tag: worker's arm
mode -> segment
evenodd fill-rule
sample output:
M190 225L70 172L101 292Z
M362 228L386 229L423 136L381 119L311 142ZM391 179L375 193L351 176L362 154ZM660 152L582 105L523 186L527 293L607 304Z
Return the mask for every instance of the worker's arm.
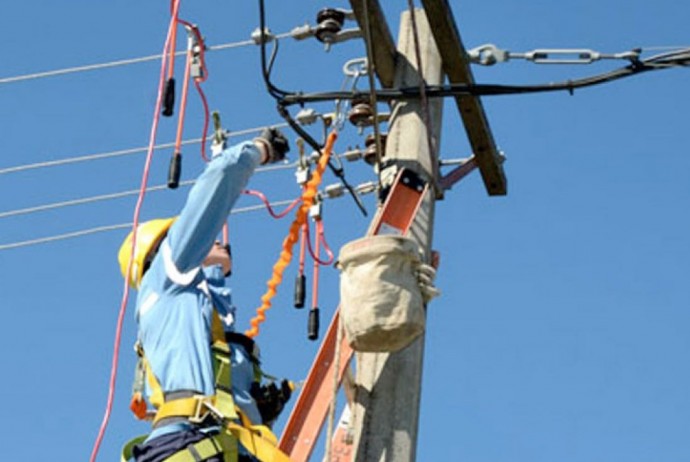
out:
M279 130L272 128L267 128L262 131L261 135L250 142L245 142L226 149L211 160L190 191L186 203L163 243L161 250L168 277L179 284L184 285L191 283L199 267L206 257L237 199L244 189L256 167L261 163L270 163L282 161L289 150L287 140Z
M222 228L234 204L246 186L250 177L261 160L261 154L255 142L245 142L228 148L210 161L191 189L186 202L177 220L172 226L162 249L165 260L169 256L179 272L184 274L194 270L201 265ZM167 272L171 277L169 268Z

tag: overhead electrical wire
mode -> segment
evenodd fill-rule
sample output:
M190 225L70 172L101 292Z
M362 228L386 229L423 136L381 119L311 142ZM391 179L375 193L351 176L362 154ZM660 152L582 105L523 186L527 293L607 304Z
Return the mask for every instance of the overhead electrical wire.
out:
M152 55L134 58L118 60L108 62L57 69L56 70L33 73L0 78L0 84L5 84L57 76L117 67L160 60L163 54ZM207 46L204 51L218 51L254 45L257 43L252 39L248 39L241 41L224 43L217 45ZM291 36L290 32L275 35L276 38L286 38ZM181 56L186 54L187 50L181 50L174 53L175 56Z
M62 234L4 244L0 244L0 251L52 242L62 240L94 234L102 232L124 229L132 227L132 223L126 223L96 227ZM243 207L236 207L229 213L234 214L240 214L267 209L268 213L275 218L280 218L289 212L294 207L296 200L290 199L269 202L259 195L255 195L262 200L263 204ZM355 188L360 195L368 194L377 190L375 183L371 182L367 182L359 185ZM325 192L330 188L326 187L324 192L319 193L319 197L323 199L336 199L342 197L341 195L330 195ZM160 185L152 188L148 188L147 192L167 189L166 185ZM272 208L287 206L289 207L281 212L276 213ZM119 194L133 195L135 191L128 191L124 193L117 193L109 196L115 196ZM189 185L193 180L182 182L181 185ZM17 215L25 211L19 210L12 213L13 215ZM63 204L55 204L50 208L56 208ZM43 206L40 210L47 210L49 206ZM9 216L7 211L3 217ZM95 202L95 200L89 200L89 202ZM66 205L76 205L71 203ZM290 165L291 168L296 165Z
M163 94L165 82L165 69L167 62L165 51L169 49L174 29L177 25L176 18L179 8L180 0L174 0L174 11L169 26L163 49L163 56L161 60L160 71L156 102L150 132L147 154L141 180L140 192L134 209L132 229L134 231L138 225L141 210L148 180L150 168L152 162L156 137L163 101ZM89 458L89 462L95 462L104 437L113 407L121 341L124 320L130 288L128 278L124 278L123 287L123 293L117 317L110 374L106 404L102 420ZM133 236L130 255L134 255L137 238L137 233L133 232ZM134 260L130 257L125 274L130 274Z
M560 91L567 91L571 93L578 89L610 82L646 72L679 67L690 67L690 47L653 56L649 58L632 61L629 65L615 70L587 77L543 84L512 85L502 84L466 84L434 85L426 86L425 90L427 97L442 97L470 95L475 96L491 96L536 93ZM286 106L318 102L332 101L340 99L355 99L366 97L367 93L356 91L349 92L343 91L333 91L331 92L305 93L295 93L282 97L282 104ZM376 91L378 99L389 102L395 100L416 99L421 97L421 90L416 87L406 87L395 89L382 89Z
M317 152L319 156L323 155L322 151L322 146L305 130L294 120L285 106L282 102L284 97L290 94L289 93L276 87L271 81L270 76L275 58L275 52L271 59L270 65L266 59L266 44L267 40L265 14L265 5L263 0L259 0L259 41L260 47L261 69L262 76L266 87L269 94L275 98L278 104L277 107L278 112L286 121L295 132ZM361 212L366 216L367 212L361 200L358 196L356 192L346 180L342 166L336 167L333 163L329 161L328 166L332 173L341 180L350 193ZM274 48L274 53L277 49L278 48Z
M148 147L140 147L106 152L49 161L40 162L4 168L0 168L0 175L30 170L70 164L129 155L148 151ZM286 122L228 132L226 137L233 137L242 136L253 133L259 132L268 126L279 128L285 128L289 126ZM175 142L165 143L154 146L155 150L170 148L175 147ZM201 142L203 138L196 138L187 140L181 142L181 145L187 145ZM206 141L210 140L212 135L206 137Z
M50 236L28 240L4 244L0 244L0 251L30 246L79 237L110 231L128 229L132 229L132 222L96 227L67 233ZM251 206L234 208L230 213L233 214L242 214L262 210L266 208L266 204L260 204ZM293 204L295 199L274 201L270 203L270 207L279 207Z
M92 196L29 207L0 212L0 219L58 209L66 207L105 201L136 195L140 193L140 190L136 189L119 192ZM272 171L293 169L299 164L291 162L290 164L266 166L257 168L255 173ZM146 192L154 192L168 190L168 185L159 185L157 186L147 187ZM195 180L187 180L180 182L180 186L189 186L194 184Z

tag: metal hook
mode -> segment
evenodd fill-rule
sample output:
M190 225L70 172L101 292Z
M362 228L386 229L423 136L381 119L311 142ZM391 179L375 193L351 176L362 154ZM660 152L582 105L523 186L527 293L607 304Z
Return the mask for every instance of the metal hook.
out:
M368 62L366 56L349 60L344 64L342 69L345 77L342 87L343 92L347 88L349 83L350 90L355 90L360 77L368 74ZM350 101L346 100L343 105L343 100L339 99L336 102L336 106L334 120L334 126L336 130L341 131L347 118L346 114L350 105Z
M221 154L223 150L227 147L227 133L222 127L221 123L220 114L218 111L214 111L212 115L214 127L214 131L213 140L211 145L212 157L215 157Z
M368 62L366 57L361 57L347 61L343 66L343 72L346 76L351 77L358 77L362 76L367 75L368 71ZM355 66L359 66L356 69Z

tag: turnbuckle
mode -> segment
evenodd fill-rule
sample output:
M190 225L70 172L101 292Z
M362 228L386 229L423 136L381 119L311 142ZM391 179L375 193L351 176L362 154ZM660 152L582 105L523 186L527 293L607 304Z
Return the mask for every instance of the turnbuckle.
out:
M537 49L523 54L515 53L509 53L511 58L520 58L528 60L538 64L590 64L596 61L607 59L611 60L613 59L636 60L639 56L639 52L635 50L621 53L609 54L602 53L589 49Z
M468 57L472 63L489 66L501 62L505 62L511 59L524 59L539 64L590 64L596 61L608 59L627 60L633 62L638 61L641 51L639 49L613 54L602 53L589 49L537 49L523 53L516 53L501 49L492 44L484 44L472 49L468 51Z

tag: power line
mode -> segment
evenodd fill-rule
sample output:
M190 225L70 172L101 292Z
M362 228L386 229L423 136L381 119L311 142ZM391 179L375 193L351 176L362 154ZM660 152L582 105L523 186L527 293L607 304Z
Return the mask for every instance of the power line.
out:
M529 85L479 84L463 84L433 85L425 87L425 92L429 98L443 98L453 96L492 96L564 91L572 92L577 89L603 84L646 72L681 67L690 67L690 48L685 48L653 56L649 58L634 60L627 66L592 76L564 81ZM314 93L294 93L285 95L281 100L283 107L297 104L301 105L311 103L346 99L354 100L368 96L362 92L331 91ZM404 87L393 89L382 89L376 91L378 100L389 102L396 100L415 99L420 98L420 89L413 87Z
M22 241L5 244L0 244L0 251L30 246L78 237L110 231L131 228L132 223L125 223L96 227L62 234ZM233 209L230 214L238 214L247 213L267 208L278 207L292 204L294 199L270 202L266 202L258 205L242 207ZM341 182L326 186L318 195L323 199L337 199L350 192ZM376 181L370 181L358 185L355 189L357 193L363 195L372 193L379 190ZM271 166L269 167L264 167L262 171L275 170L279 167L284 168L286 166ZM153 187L148 189L148 191L166 189L165 185ZM112 196L136 193L139 191L129 192L107 195ZM195 180L190 180L181 183L181 185L191 185ZM1 217L6 216L6 213L0 216ZM291 168L296 165L290 165Z
M30 246L84 236L109 231L123 229L127 229L132 227L132 222L96 227L78 231L29 240L22 241L0 245L0 251ZM264 203L259 205L251 206L233 209L230 214L238 214L247 213L260 210L266 207ZM294 198L289 200L283 200L270 203L272 207L287 205L293 202Z
M138 195L140 191L139 189L131 190L70 200L58 202L31 207L0 212L0 219L21 215L29 214L72 206L104 201ZM280 170L292 169L298 166L297 162L287 164L283 164L260 167L256 169L256 173ZM160 185L147 188L146 192L152 192L166 190L168 189L167 185ZM188 186L193 184L196 180L188 180L180 182L180 186Z
M78 66L54 70L21 75L9 77L0 78L0 84L4 84L37 79L77 73L129 65L153 61L161 59L162 54L152 55L89 65ZM248 46L257 44L253 39L243 41L233 42L208 47L206 51L217 51ZM292 36L289 32L276 35L278 39ZM186 55L187 51L183 50L175 52L176 56Z
M103 159L135 154L147 151L148 147L133 148L106 152L88 155L22 165L0 169L0 175L30 170L50 167ZM232 131L227 134L228 137L236 137L258 132L269 125L245 129L236 131ZM154 149L165 149L174 147L175 143L165 143L154 146ZM201 138L187 140L182 142L182 145L188 145L202 142ZM288 126L287 122L270 125L277 128L285 128ZM213 135L209 135L206 140L211 140Z

